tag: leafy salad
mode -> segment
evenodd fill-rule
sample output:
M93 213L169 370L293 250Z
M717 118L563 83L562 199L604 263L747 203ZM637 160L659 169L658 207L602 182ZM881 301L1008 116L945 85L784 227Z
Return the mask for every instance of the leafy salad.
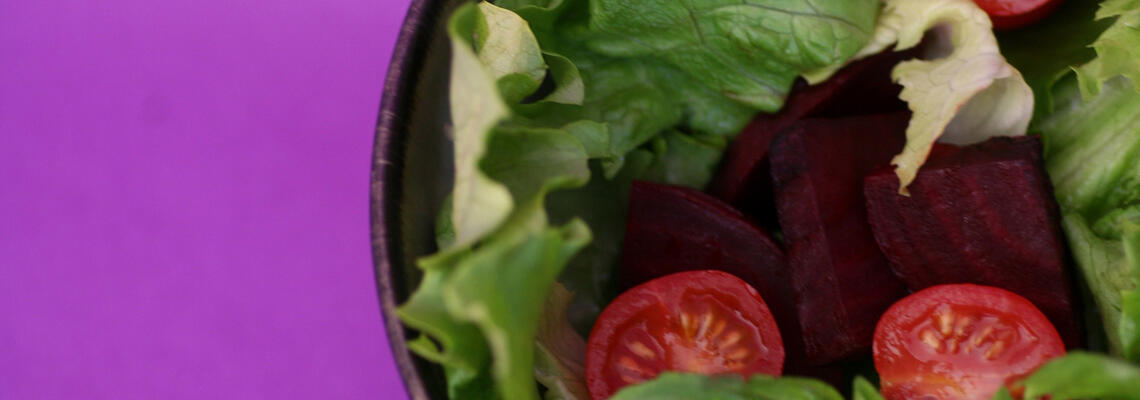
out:
M414 353L443 367L452 399L904 399L909 398L1140 399L1140 66L1140 0L500 0L463 4L451 14L446 27L452 52L449 96L454 152L455 185L436 221L438 252L417 262L423 278L397 314L418 336L407 345Z

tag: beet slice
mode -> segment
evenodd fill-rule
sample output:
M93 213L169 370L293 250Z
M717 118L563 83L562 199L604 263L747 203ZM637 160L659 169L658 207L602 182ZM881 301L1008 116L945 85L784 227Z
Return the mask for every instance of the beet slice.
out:
M795 298L790 286L783 251L764 231L750 223L743 214L711 196L689 188L639 181L635 181L630 189L629 206L619 279L621 285L626 289L655 278L682 271L713 269L731 273L756 288L769 307L780 328L789 362L803 358L803 346L796 316Z
M709 188L709 192L748 214L764 225L774 225L775 219L772 203L768 157L770 143L780 131L798 120L809 117L832 117L861 115L906 110L906 104L897 98L902 87L891 82L890 71L899 61L917 56L917 50L896 53L882 53L846 66L829 79L819 84L810 86L801 80L796 83L783 109L777 114L761 114L755 117L737 137L727 152L719 170Z
M1043 166L1040 140L1024 136L1015 138L995 138L979 144L932 155L909 187L910 197L898 195L898 179L891 169L880 170L865 177L865 193L869 218L876 240L897 275L914 291L939 284L970 283L1000 287L1023 296L1035 304L1053 323L1068 347L1080 346L1082 338L1077 305L1059 223L1059 211Z
M869 351L875 326L881 313L905 292L904 286L892 273L885 258L876 244L866 219L863 195L863 177L877 166L884 165L902 149L909 113L893 113L858 117L804 120L792 125L773 142L771 152L771 171L779 220L782 228L793 290L796 295L800 329L804 333L805 351L809 363L822 364Z

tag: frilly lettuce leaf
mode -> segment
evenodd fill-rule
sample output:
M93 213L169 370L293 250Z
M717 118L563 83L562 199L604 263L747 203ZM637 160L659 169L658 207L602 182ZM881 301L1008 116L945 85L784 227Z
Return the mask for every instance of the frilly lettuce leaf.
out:
M535 377L547 390L544 400L589 400L590 396L585 383L584 373L586 342L573 328L567 318L566 310L571 303L573 295L559 284L555 284L546 300L542 317L539 322L536 343Z
M1099 310L1111 352L1140 363L1140 297L1136 292L1140 272L1140 146L1140 98L1125 77L1116 77L1103 83L1098 93L1087 100L1083 99L1077 78L1069 77L1060 81L1053 90L1056 108L1034 123L1036 128L1041 131L1045 146L1045 161L1058 201L1064 213L1063 226L1076 262Z
M607 179L621 170L625 154L680 126L685 131L728 139L740 131L758 110L778 111L795 77L805 71L841 63L867 41L878 9L878 0L791 3L773 0L752 1L742 4L719 0L703 0L693 3L666 1L628 3L606 0L588 2L583 0L513 0L501 4L516 11L529 21L544 51L567 57L579 70L586 88L584 101L577 106L525 105L518 112L544 126L563 126L583 119L603 123L610 147L601 157Z
M906 132L907 142L902 153L892 159L900 180L900 192L905 194L905 187L913 180L936 139L958 144L974 143L995 136L1012 136L1024 134L1032 117L1033 101L1032 92L1017 70L1006 62L1000 53L989 20L984 11L968 0L920 1L897 0L888 3L882 19L886 25L897 20L897 25L880 30L884 36L898 36L896 49L906 49L918 44L926 30L942 24L949 27L945 30L938 30L934 34L947 34L953 50L945 57L933 60L913 60L900 63L892 72L892 77L904 87L900 96L914 113Z
M1055 109L1034 123L1044 139L1046 167L1055 188L1055 194L1064 213L1063 226L1075 259L1100 312L1111 352L1134 361L1140 361L1140 297L1136 294L1140 271L1140 165L1140 99L1127 78L1119 76L1103 83L1098 93L1087 100L1083 99L1077 78L1070 77L1059 82L1054 89Z
M513 205L508 189L503 185L490 179L477 165L486 150L488 134L494 126L509 116L509 109L499 92L499 80L519 82L531 77L532 64L542 62L537 42L525 27L525 22L515 14L505 15L492 6L481 5L464 7L456 11L448 25L448 35L451 40L452 60L449 96L454 134L454 157L455 185L452 195L454 205L451 216L456 245L468 245L495 229L509 214ZM489 54L482 56L476 53L474 40L477 32L486 32L489 26L494 26L497 32L495 41L483 40L482 51ZM514 60L518 65L485 66L481 59L497 57ZM486 22L487 18L498 19L491 23ZM483 10L491 10L485 18Z
M493 355L492 370L498 391L506 399L537 399L534 374L534 345L545 297L568 260L590 240L588 228L578 220L560 228L548 229L521 236L518 242L503 240L490 240L457 267L448 287L443 290L443 298L451 316L472 322L479 327L490 346Z
M578 69L587 88L584 99L580 105L556 104L531 104L520 106L519 113L527 119L526 123L543 126L560 126L564 129L589 128L591 135L607 146L600 151L591 151L592 156L603 161L607 178L611 178L623 167L625 155L675 127L682 126L703 134L728 138L736 134L754 116L755 110L699 84L677 69L645 59L618 59L571 47L562 50ZM577 125L586 122L594 125Z
M644 174L644 179L701 189L705 187L714 175L726 144L723 138L715 137L701 137L672 130L659 135L652 143L652 148L656 154L655 161Z
M1073 72L1073 68L1088 62L1096 57L1096 51L1090 46L1113 21L1106 19L1097 20L1095 16L1098 6L1097 1L1064 1L1050 16L1027 27L997 33L1002 53L1022 74L1028 84L1033 90L1035 97L1034 120L1043 117L1053 109L1052 88L1062 77Z
M1140 93L1140 2L1133 0L1105 0L1095 15L1097 20L1114 18L1115 22L1091 45L1096 51L1098 57L1076 69L1083 97L1088 98L1099 93L1103 83L1112 78L1122 76L1130 79L1136 91Z
M464 393L479 392L481 387L490 385L476 382L490 382L490 376L486 372L491 356L483 335L475 325L452 317L444 304L442 293L446 285L450 282L457 264L464 254L460 252L452 252L419 261L419 265L424 272L420 285L404 304L397 309L397 314L406 325L421 332L420 336L408 342L408 348L422 357L445 366L448 377L449 395L454 398L465 398Z
M1075 351L1045 364L1019 385L1024 385L1024 399L1034 399L1049 398L1054 400L1096 399L1115 400L1140 399L1140 368L1123 361L1111 358L1102 354L1098 354Z
M1140 135L1135 134L1140 128L1140 96L1131 90L1127 79L1119 78L1108 81L1098 95L1086 101L1082 99L1075 80L1070 78L1062 81L1054 89L1056 106L1053 112L1035 122L1035 130L1042 132L1045 147L1044 158L1060 205L1065 209L1079 212L1090 221L1095 221L1113 210L1124 206L1131 201L1140 203Z
M876 54L894 45L896 51L908 49L918 45L928 31L934 28L934 48L927 51L942 57L931 60L910 60L899 63L892 72L892 78L904 87L899 97L907 103L913 114L906 132L907 142L902 152L891 160L900 181L900 193L905 194L936 140L959 144L975 143L996 136L1014 136L1024 134L1032 116L1034 100L1032 92L1018 71L1001 56L988 15L970 0L886 0L872 39L853 59L857 59ZM839 68L829 68L808 75L809 81L821 81Z
M1104 83L1118 76L1130 78L1138 91L1137 80L1140 76L1140 8L1135 0L1107 0L1102 2L1092 1L1066 1L1048 18L1026 28L999 34L1003 53L1025 76L1026 80L1033 89L1037 100L1035 119L1043 118L1053 110L1052 87L1069 73L1076 72L1082 97L1088 99L1097 94Z
M1121 238L1103 238L1096 235L1080 215L1071 213L1063 216L1063 227L1069 242L1074 258L1078 265L1084 281L1090 288L1095 302L1100 312L1108 339L1110 351L1114 354L1123 354L1125 349L1121 334L1122 324L1127 325L1129 330L1138 320L1134 318L1135 314L1130 315L1127 321L1121 322L1125 318L1123 300L1124 293L1135 291L1137 286L1132 277L1136 270L1140 269L1140 255L1126 255L1124 244Z
M452 398L485 398L536 399L538 395L534 381L535 339L546 295L567 263L592 237L582 220L572 219L557 227L549 226L544 204L547 192L581 186L590 178L587 149L575 135L562 129L529 127L507 123L512 114L506 100L519 101L538 88L548 69L544 60L558 59L541 53L524 20L513 13L486 3L460 7L450 20L448 32L453 44L451 109L455 132L456 181L446 221L437 222L439 242L450 247L439 253L418 261L424 275L419 287L397 311L403 322L423 334L408 345L424 358L443 364ZM572 92L558 99L573 101L574 70L551 63L548 70L556 84L553 94Z
M546 66L537 40L525 21L516 14L508 10L494 6L489 3L479 3L478 10L482 17L474 19L475 24L473 34L463 39L471 40L480 65L495 79L499 89L499 93L507 104L516 103L538 88L546 72Z
M1140 270L1140 168L1140 97L1140 2L1133 0L1108 0L1101 2L1094 21L1089 16L1092 1L1066 7L1079 11L1050 18L1038 32L1050 35L1033 35L1007 40L1020 64L1030 65L1035 61L1028 55L1042 43L1059 46L1067 65L1048 60L1045 67L1040 66L1042 81L1034 86L1038 97L1051 103L1043 111L1039 106L1033 129L1043 132L1046 166L1054 185L1056 197L1064 213L1064 228L1078 265L1100 312L1111 352L1140 363L1140 296L1137 289ZM1065 77L1067 71L1054 72L1061 66L1072 68L1075 76ZM1074 49L1087 43L1092 49Z
M804 70L841 62L864 43L877 9L875 0L834 3L812 11L775 0L763 0L744 7L708 0L715 10L680 7L698 14L703 29L716 29L718 37L755 52L767 52L759 69L753 64L745 71L725 60L698 71L651 54L599 53L596 40L614 33L594 25L613 16L583 0L508 0L495 5L485 2L460 6L450 18L447 31L452 52L449 98L454 138L454 188L436 226L440 253L421 259L422 282L397 312L407 326L422 333L408 347L425 358L443 365L453 399L496 397L527 400L537 399L536 371L553 396L568 397L578 392L563 344L553 343L540 320L549 295L559 277L580 295L566 314L576 328L587 327L610 295L612 268L620 247L629 181L641 177L703 187L729 138L741 129L759 107L778 108L787 90L730 92L721 85L757 72L789 80ZM757 14L782 26L771 36L751 19L740 19L727 11ZM637 35L647 38L675 35L645 26ZM587 247L593 236L582 219L598 227L598 243ZM708 57L723 53L727 42L706 48ZM657 12L652 3L639 5L647 13ZM768 17L792 14L791 22Z
M530 199L539 195L550 187L568 188L582 186L589 178L590 174L587 163L587 151L577 137L563 130L544 128L524 128L503 126L495 129L488 141L487 151L479 165L486 174L497 182L505 184L514 199Z
M616 57L646 57L675 67L705 86L757 109L769 112L778 111L795 78L802 73L842 62L860 49L870 36L877 12L877 0L816 1L732 0L702 0L688 1L656 0L641 2L636 6L625 0L592 0L590 4L590 28L600 35L588 44L594 51Z

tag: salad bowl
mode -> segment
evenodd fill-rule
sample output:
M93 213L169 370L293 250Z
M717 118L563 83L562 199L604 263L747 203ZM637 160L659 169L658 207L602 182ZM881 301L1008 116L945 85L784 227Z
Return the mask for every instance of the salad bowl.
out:
M1140 65L1116 42L1140 42L1130 23L1140 17L1140 7L1124 0L1092 2L1049 0L861 0L785 2L770 0L642 3L619 0L412 0L385 80L371 163L370 213L375 279L389 343L409 398L603 399L702 398L717 393L762 393L774 387L820 390L820 399L839 400L854 392L870 399L943 398L998 399L1008 390L1026 398L1140 398L1140 349L1138 284L1140 273L1139 137L1135 133L1140 100ZM1063 395L1096 379L1114 383L1076 397ZM1032 5L1010 19L994 4ZM1061 41L1057 51L1041 51L1040 36Z

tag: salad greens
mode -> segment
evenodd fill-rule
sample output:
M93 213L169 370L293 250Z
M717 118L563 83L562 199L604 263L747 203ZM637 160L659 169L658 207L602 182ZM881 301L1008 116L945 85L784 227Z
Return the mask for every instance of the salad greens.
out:
M1024 397L1028 399L1038 399L1048 394L1052 400L1084 399L1140 399L1140 369L1134 365L1098 354L1075 351L1063 357L1054 360L1044 365L1022 383L1025 389Z
M1000 53L988 17L969 0L849 0L845 1L713 0L627 2L620 0L504 0L463 5L451 15L447 29L452 53L449 100L454 136L455 185L436 226L440 253L419 260L422 282L397 312L406 325L422 334L408 343L414 352L443 366L452 399L539 399L538 380L547 399L588 399L583 377L584 334L613 293L612 271L620 252L629 182L638 178L698 188L707 185L729 141L757 113L778 111L797 77L821 82L846 63L888 49L902 50L916 46L932 28L931 59L904 61L892 72L913 112L905 149L894 159L903 192L937 139L963 144L998 135L1024 135L1027 127L1044 135L1047 166L1064 214L1064 227L1078 263L1102 313L1113 353L1140 362L1140 134L1140 1L1105 0L1095 12L1083 2L1069 1L1066 10L1030 29L1002 36ZM619 392L617 398L774 398L839 399L839 394L825 384L802 378L754 377L748 381L671 373ZM1054 398L1084 397L1129 398L1139 373L1133 366L1101 356L1075 353L1050 363L1026 381L1027 394L1053 393ZM854 383L855 399L880 399L872 384L861 378ZM1101 392L1081 392L1088 382L1098 382Z
M1107 0L1100 4L1093 21L1090 3L1068 6L1073 12L1049 20L1039 28L1047 41L1052 37L1063 38L1066 31L1074 31L1089 41L1060 40L1053 51L1070 64L1048 63L1032 66L1030 32L1006 38L1014 63L1035 69L1033 84L1039 98L1044 98L1049 107L1039 111L1031 129L1043 133L1046 165L1064 216L1063 225L1074 256L1099 310L1111 352L1140 362L1140 295L1136 292L1140 271L1140 137L1140 62L1136 52L1140 47L1140 3L1128 0ZM1087 20L1072 20L1082 16Z
M903 151L891 161L900 180L899 192L905 194L936 140L957 144L976 143L995 136L1014 136L1024 134L1032 116L1034 95L1017 69L1007 63L1000 52L988 15L970 0L934 0L928 1L886 0L872 41L856 55L855 60L876 54L893 45L896 52L918 46L928 31L934 28L931 48L926 51L937 58L930 60L913 60L901 62L892 72L892 78L904 88L899 97L908 103L913 115L906 132L907 141ZM811 78L821 80L829 74L823 73Z
M614 204L635 177L700 187L708 182L728 140L759 110L778 110L798 74L842 62L865 44L878 12L876 0L860 0L811 11L772 0L738 4L714 1L694 2L682 8L670 2L640 5L635 11L602 1L558 0L468 4L454 12L447 27L452 49L450 99L455 147L455 186L438 227L441 252L418 262L424 273L421 285L398 311L404 323L423 334L408 345L425 358L444 365L452 398L537 399L536 375L547 386L550 399L580 397L574 359L561 353L573 350L575 333L544 319L544 312L562 311L586 328L610 295L608 282L621 240L624 204L600 206L598 199ZM591 306L585 314L566 311L567 296L552 288L559 276ZM668 31L656 26L678 16L693 18L683 31ZM598 227L600 241L583 251L593 234L580 217ZM637 24L614 24L632 12L643 17ZM767 18L764 26L734 15L744 13ZM719 60L705 64L682 63L686 56ZM790 25L770 26L776 16L792 16ZM759 62L764 68L739 69L743 62ZM561 273L578 252L573 271Z
M1072 67L1086 63L1096 57L1096 51L1090 46L1112 22L1111 20L1097 20L1095 16L1098 5L1096 1L1065 1L1059 6L1058 10L1042 21L1028 28L999 33L998 38L1002 53L1023 75L1026 81L1033 90L1036 101L1034 115L1036 121L1053 110L1052 89L1054 84L1072 71ZM1040 46L1046 42L1049 46Z
M844 62L870 39L877 12L877 0L858 0L819 2L798 2L763 0L716 0L678 1L658 0L632 3L625 0L595 0L590 2L590 28L599 34L586 44L601 54L620 57L645 57L657 63L670 65L684 72L705 86L759 110L774 112L779 110L795 78L803 73Z
M882 400L884 399L876 387L865 378L861 376L857 376L854 381L853 385L852 396L853 400Z
M589 177L586 150L574 135L564 130L502 125L501 121L509 116L506 98L518 99L525 91L537 89L540 83L534 72L537 44L521 17L485 3L465 6L456 11L448 26L453 51L452 64L451 108L455 132L456 184L452 197L452 209L441 236L454 235L453 243L438 254L419 261L424 273L421 285L397 311L403 322L424 334L408 344L410 348L425 358L445 365L451 398L494 398L496 393L506 398L536 398L534 371L535 338L548 290L571 257L590 241L590 232L581 220L572 220L561 226L549 226L544 206L546 191L583 185ZM495 52L514 61L491 66L481 62ZM488 27L494 27L500 35L489 35Z
M860 0L815 11L788 7L777 1L761 1L744 6L709 1L703 5L659 11L698 16L696 26L688 19L666 31L667 19L642 18L642 24L612 24L613 18L624 18L628 11L600 1L573 1L508 1L499 4L517 11L483 2L457 9L447 25L453 53L449 98L455 138L455 184L443 222L438 223L441 252L421 260L423 282L398 312L407 325L423 333L408 348L445 366L451 398L497 397L517 399L537 399L536 370L552 398L578 397L581 383L575 380L575 359L563 356L576 334L543 319L545 310L562 306L569 296L550 299L555 279L593 237L581 217L596 225L604 242L589 247L563 278L591 307L584 313L566 312L587 327L608 297L610 268L617 257L623 209L577 200L598 195L607 202L620 197L632 178L646 178L700 187L708 181L729 138L759 109L777 110L798 74L843 61L864 45L876 17L877 1ZM704 66L669 62L668 58L685 51L704 57L731 57L729 49L743 48L772 66L760 70L739 71L740 59L726 59ZM756 20L736 18L728 10L746 6L751 14L795 16L795 23L781 27L749 25ZM633 39L645 39L659 47L676 40L677 48L636 49ZM546 206L548 193L576 188L551 197L552 208ZM613 38L625 38L627 47L598 45L619 43ZM551 215L562 225L552 227Z
M1140 34L1136 31L1140 23L1140 3L1134 0L1111 0L1103 2L1095 15L1098 20L1115 18L1115 22L1091 45L1097 51L1098 57L1076 69L1077 77L1081 84L1081 91L1085 98L1097 94L1104 82L1117 76L1127 77L1136 89L1140 92Z

